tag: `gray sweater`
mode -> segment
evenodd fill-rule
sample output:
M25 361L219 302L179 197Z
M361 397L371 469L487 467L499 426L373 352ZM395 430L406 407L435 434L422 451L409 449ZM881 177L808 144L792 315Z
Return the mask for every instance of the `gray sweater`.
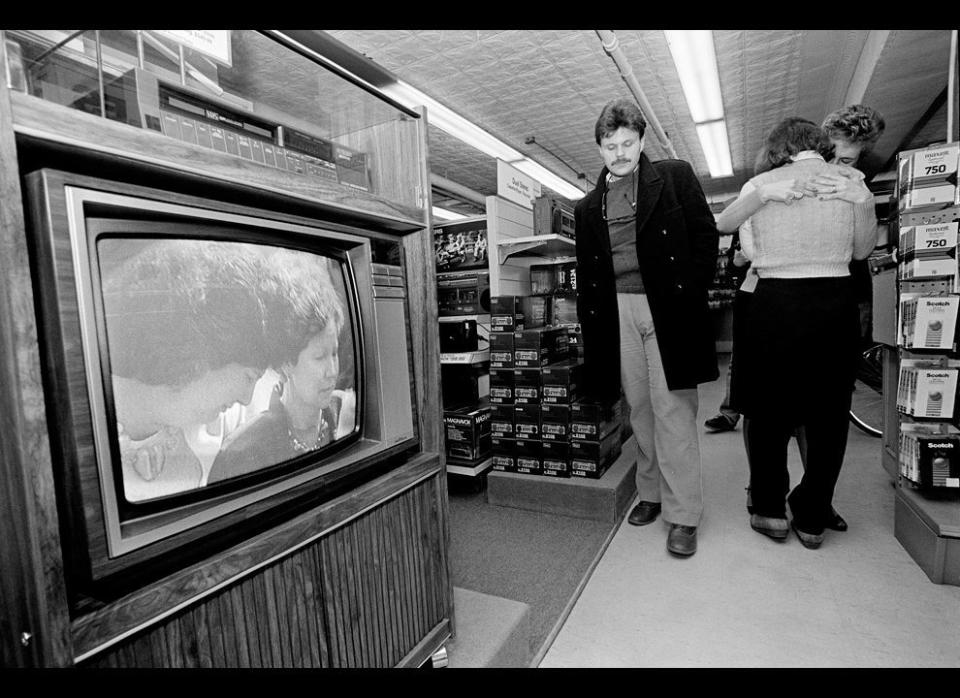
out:
M760 278L795 278L848 276L850 259L865 259L876 245L877 227L873 198L859 205L839 200L824 201L807 196L788 205L777 201L767 203L749 219L750 223L741 229L740 236L743 252L751 261ZM828 173L839 172L839 167L827 163L817 156L802 159L758 175L747 183L756 187L766 182L809 177L821 172Z

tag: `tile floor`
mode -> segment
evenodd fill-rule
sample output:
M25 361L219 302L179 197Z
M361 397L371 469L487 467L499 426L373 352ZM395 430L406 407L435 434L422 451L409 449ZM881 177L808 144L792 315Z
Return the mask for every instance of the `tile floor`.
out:
M894 488L880 461L880 441L851 428L846 459L833 503L851 526L847 533L830 532L819 550L804 549L793 534L781 544L750 530L745 505L746 468L740 428L721 434L701 433L706 510L700 527L698 552L689 559L675 559L665 551L666 527L659 521L641 528L622 523L539 666L543 668L616 667L960 667L960 587L933 584L893 535ZM699 423L714 414L720 399L721 382L701 385ZM796 481L802 469L794 443L790 455L791 481Z

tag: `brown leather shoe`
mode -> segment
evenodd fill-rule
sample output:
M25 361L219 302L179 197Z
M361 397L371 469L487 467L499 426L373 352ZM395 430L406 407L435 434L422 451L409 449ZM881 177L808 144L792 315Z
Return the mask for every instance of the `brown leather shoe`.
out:
M667 539L667 550L671 553L679 556L688 557L694 554L697 548L697 527L675 524L671 524Z
M655 502L640 501L633 509L627 518L630 524L639 526L648 524L654 521L661 512L661 503Z

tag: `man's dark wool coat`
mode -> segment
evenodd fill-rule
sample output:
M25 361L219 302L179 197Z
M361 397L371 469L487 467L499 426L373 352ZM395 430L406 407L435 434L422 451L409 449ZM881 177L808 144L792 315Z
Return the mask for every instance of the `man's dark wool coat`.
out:
M639 267L651 312L668 385L671 390L688 389L719 377L713 326L708 307L707 290L716 275L719 233L699 182L688 162L672 159L651 162L642 152L639 163L636 215L636 245ZM595 399L616 400L620 392L619 319L610 240L601 205L608 171L605 166L594 189L575 206L577 270L577 309L583 335L586 397Z

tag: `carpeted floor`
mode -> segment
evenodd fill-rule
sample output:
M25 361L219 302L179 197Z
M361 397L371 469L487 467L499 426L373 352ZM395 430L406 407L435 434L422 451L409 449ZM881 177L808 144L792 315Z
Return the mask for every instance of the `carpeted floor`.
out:
M459 478L451 478L449 489L452 573L454 586L526 603L530 608L531 647L534 657L538 655L611 534L614 524L535 512L486 504L484 492L458 482Z

